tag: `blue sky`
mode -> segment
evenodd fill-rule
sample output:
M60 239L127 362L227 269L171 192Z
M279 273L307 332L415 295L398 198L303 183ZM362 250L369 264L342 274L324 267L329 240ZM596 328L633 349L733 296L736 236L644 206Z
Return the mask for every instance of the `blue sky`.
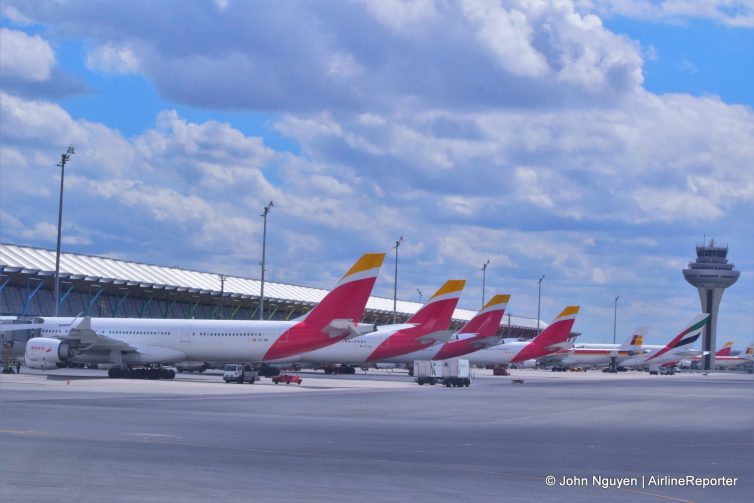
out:
M560 3L511 1L417 2L127 2L95 8L87 2L8 2L1 7L0 241L53 248L57 202L55 164L67 144L78 147L66 178L65 250L255 277L259 275L262 206L274 199L267 250L274 280L326 287L363 251L387 251L402 234L399 297L418 301L417 287L427 295L451 276L469 280L461 307L476 309L481 299L481 266L488 258L487 293L512 293L510 311L527 317L536 315L537 278L544 273L542 316L547 321L572 302L584 306L576 327L592 342L612 340L613 298L619 294L618 337L625 337L636 325L652 325L649 341L664 342L699 310L699 300L680 272L705 234L728 244L742 279L725 294L717 336L743 346L754 337L754 125L753 102L754 10L749 2L576 1ZM392 296L392 267L385 267L375 293Z

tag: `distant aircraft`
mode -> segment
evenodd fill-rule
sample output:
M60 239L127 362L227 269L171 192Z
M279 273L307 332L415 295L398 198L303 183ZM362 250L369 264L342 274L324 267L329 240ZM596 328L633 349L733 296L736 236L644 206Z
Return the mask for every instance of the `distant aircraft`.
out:
M342 341L325 348L277 361L303 363L326 364L359 364L386 360L402 354L419 350L449 339L453 333L448 330L455 309L465 283L465 280L449 280L404 324L380 326L377 331L354 338Z
M380 360L383 363L411 363L416 360L442 360L462 356L477 351L481 349L499 344L500 339L497 333L511 295L495 295L478 313L455 334L457 338L422 349L417 351Z
M553 322L531 341L522 341L508 342L479 350L464 356L471 364L482 365L508 364L537 359L571 346L571 343L567 341L579 310L579 306L568 306L557 316Z
M25 356L27 366L42 369L56 368L57 364L70 360L81 363L108 363L113 365L109 377L133 377L132 364L149 366L161 363L187 361L224 361L259 362L282 358L334 344L342 340L362 335L356 324L361 318L385 254L364 254L348 271L320 303L302 317L292 321L100 318L39 318L34 327L39 329L41 336L32 338L27 342ZM158 369L151 369L153 376L167 377Z
M730 356L730 354L733 342L729 341L715 354L715 366L722 368L733 368L754 361L754 343L750 344L745 350L738 355L734 356ZM703 356L695 356L693 357L684 359L684 361L695 362L700 362L702 357ZM677 364L682 360L676 360L663 365L673 365Z
M562 365L568 367L572 366L587 367L593 366L602 367L610 365L611 359L615 357L615 364L620 365L622 361L635 356L641 354L643 341L648 331L649 326L639 326L623 344L602 344L580 343L569 349L564 349L546 358L557 361Z
M693 318L673 339L660 349L654 349L635 357L624 360L621 365L625 367L649 367L651 371L666 363L680 360L695 356L700 355L700 351L691 349L691 345L695 343L704 329L709 314L705 313L700 313Z

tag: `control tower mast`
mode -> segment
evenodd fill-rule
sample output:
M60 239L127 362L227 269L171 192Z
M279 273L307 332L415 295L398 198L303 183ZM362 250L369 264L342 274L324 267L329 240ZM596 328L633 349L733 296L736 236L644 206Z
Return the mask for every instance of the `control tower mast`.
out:
M716 245L713 238L708 243L696 246L697 260L688 264L688 268L683 270L683 275L687 281L698 289L703 312L710 314L704 334L702 351L709 353L701 359L705 371L714 368L714 357L716 350L716 328L718 311L723 292L728 287L735 284L741 272L734 270L734 264L727 262L728 247Z

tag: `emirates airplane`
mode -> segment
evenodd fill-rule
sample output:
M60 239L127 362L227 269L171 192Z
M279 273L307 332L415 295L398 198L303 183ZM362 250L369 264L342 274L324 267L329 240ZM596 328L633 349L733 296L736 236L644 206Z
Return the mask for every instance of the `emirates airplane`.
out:
M139 369L137 376L170 378L169 374L151 366L158 364L183 361L231 361L260 362L283 358L331 345L343 340L361 335L356 324L361 318L385 254L364 254L348 271L318 305L301 317L292 321L94 318L38 318L32 327L38 329L40 336L29 339L26 345L25 359L28 367L42 369L56 368L57 364L68 361L83 363L104 363L113 365L109 372L110 377L133 377L131 365L148 367L146 374ZM29 329L30 325L16 326Z
M690 349L690 347L699 337L704 329L709 314L705 313L700 313L693 318L670 342L660 349L655 349L632 358L627 359L621 362L621 366L626 367L649 367L651 371L660 367L661 365L699 355L701 351Z
M452 335L448 328L463 288L465 284L465 280L449 280L404 324L380 326L376 332L345 340L321 349L281 360L277 360L276 363L288 362L293 363L330 364L334 363L347 364L361 364L369 362L388 361L396 356L420 350L441 342L447 341Z
M471 364L480 365L511 364L541 358L571 345L567 340L569 336L579 310L579 306L568 306L557 316L553 322L531 341L520 341L510 342L479 350L465 356Z

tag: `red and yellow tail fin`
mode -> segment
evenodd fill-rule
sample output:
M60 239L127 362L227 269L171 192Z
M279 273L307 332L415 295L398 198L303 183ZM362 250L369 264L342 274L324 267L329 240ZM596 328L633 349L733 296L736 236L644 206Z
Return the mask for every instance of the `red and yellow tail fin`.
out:
M731 348L732 350L733 342L731 341L727 341L723 346L716 354L716 356L730 356Z
M449 326L455 309L465 284L465 280L448 280L430 298L421 309L414 314L407 322L423 326L430 330L446 330Z
M369 253L361 256L339 281L333 289L324 297L321 302L305 315L298 320L305 320L309 323L320 323L325 325L335 319L347 319L357 322L361 319L367 302L370 296L385 255L384 253Z
M511 295L507 294L498 294L493 296L475 316L463 326L459 333L466 334L475 334L482 337L490 337L495 335L499 329L500 323L509 302Z

